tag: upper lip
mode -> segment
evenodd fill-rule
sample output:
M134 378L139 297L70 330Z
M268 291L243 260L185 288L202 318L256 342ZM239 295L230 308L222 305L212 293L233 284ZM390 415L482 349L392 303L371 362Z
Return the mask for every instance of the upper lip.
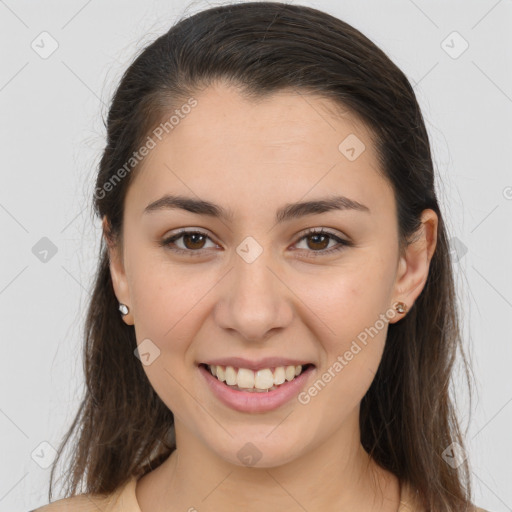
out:
M268 357L252 361L242 357L231 357L227 358L217 358L202 362L207 365L228 366L239 368L246 368L255 371L267 368L273 368L281 366L295 366L300 365L304 366L308 364L314 364L307 361L295 359L279 357Z

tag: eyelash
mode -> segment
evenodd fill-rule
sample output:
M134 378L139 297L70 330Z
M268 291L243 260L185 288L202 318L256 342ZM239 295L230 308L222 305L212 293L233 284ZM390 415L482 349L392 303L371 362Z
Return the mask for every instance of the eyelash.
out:
M311 228L305 232L305 234L295 243L298 243L312 235L326 235L330 238L338 242L338 245L330 249L314 251L312 250L307 250L306 252L315 254L324 255L331 254L353 245L350 241L342 239L332 233L321 228ZM201 254L208 249L200 249L196 250L176 248L170 246L176 241L186 235L191 235L195 234L205 236L211 240L207 234L201 231L195 230L183 230L159 242L159 245L167 248L178 254L184 254L190 256L202 255Z

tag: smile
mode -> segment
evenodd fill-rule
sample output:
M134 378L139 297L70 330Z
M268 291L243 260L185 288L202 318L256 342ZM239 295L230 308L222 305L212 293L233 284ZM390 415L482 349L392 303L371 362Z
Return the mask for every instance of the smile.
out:
M263 413L272 411L292 401L316 375L316 368L314 364L292 365L271 367L254 370L239 367L200 363L198 367L200 374L203 378L207 388L220 402L232 409L246 413Z
M255 371L247 368L238 368L231 366L209 365L205 365L212 375L222 382L233 389L241 391L258 392L265 392L274 390L287 381L290 382L302 373L309 365L296 365L280 366L273 368L266 368Z

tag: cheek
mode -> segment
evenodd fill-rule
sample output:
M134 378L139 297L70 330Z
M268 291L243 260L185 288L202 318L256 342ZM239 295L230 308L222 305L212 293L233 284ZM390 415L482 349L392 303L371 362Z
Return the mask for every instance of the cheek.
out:
M336 345L342 341L354 337L365 328L372 326L387 309L389 305L393 282L392 266L389 261L376 257L367 259L366 263L355 259L353 264L345 268L335 269L330 276L314 283L303 281L302 290L308 290L305 301L311 308L324 321L326 332L331 334L332 343Z
M323 358L321 364L320 377L332 391L325 394L327 402L339 406L341 401L347 400L354 405L362 398L372 381L381 359L387 334L390 299L393 287L394 271L393 255L373 250L364 258L359 258L343 269L337 269L330 280L325 280L321 286L311 286L302 288L310 290L305 301L321 320L316 335L323 345Z
M193 318L196 323L201 309L200 304L201 298L212 285L207 286L209 281L206 274L202 279L187 279L174 268L166 268L151 273L143 274L137 277L133 284L134 321L139 335L153 339L167 351L176 351L181 349L180 339L187 340L187 328ZM138 334L137 339L141 339Z
M133 273L131 285L132 301L134 305L134 318L137 343L149 338L159 349L161 356L158 365L145 367L146 372L152 379L163 378L167 387L174 382L172 378L164 373L160 376L155 373L166 368L174 377L185 379L195 362L193 347L199 331L211 314L211 297L222 276L219 272L200 265L177 265L161 259L152 261L146 268L140 265L144 258L138 260L138 271Z
M149 352L156 355L150 364L143 364L143 369L154 390L175 416L185 422L195 405L188 394L183 392L183 383L189 382L191 369L193 364L192 354L189 350L196 335L198 327L204 319L202 315L201 299L214 284L206 273L195 278L186 275L174 266L158 264L150 270L134 273L131 285L134 307L135 333L140 352L142 347L149 347Z
M305 405L311 418L322 418L317 428L326 428L335 430L346 418L349 413L359 404L371 385L381 360L386 338L388 325L385 313L387 308L383 305L386 294L375 289L375 285L367 286L361 275L361 281L342 280L339 285L330 289L329 300L322 299L322 322L316 335L322 344L322 360L315 379L300 398L299 402Z
M127 267L131 301L133 305L133 311L138 341L146 337L157 340L161 343L168 338L172 338L175 331L179 329L181 319L185 317L200 297L201 291L198 279L184 271L183 267L171 263L166 256L165 248L150 245L149 241L134 231L127 239Z

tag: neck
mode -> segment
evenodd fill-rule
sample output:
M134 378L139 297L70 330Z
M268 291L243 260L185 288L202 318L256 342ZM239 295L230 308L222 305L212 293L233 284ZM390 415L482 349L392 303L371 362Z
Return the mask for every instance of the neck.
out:
M400 498L399 482L395 476L379 467L369 456L359 442L358 409L328 441L279 466L269 467L250 467L231 464L209 449L177 420L175 424L177 448L161 466L141 479L137 485L137 497L142 511L169 512L188 510L210 510L259 512L263 509L272 512L287 510L307 511L318 510L328 511L355 510L366 512L396 512Z

